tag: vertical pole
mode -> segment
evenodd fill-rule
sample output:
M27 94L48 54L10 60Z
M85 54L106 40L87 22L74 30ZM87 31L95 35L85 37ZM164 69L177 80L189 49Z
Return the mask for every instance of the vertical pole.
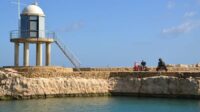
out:
M25 42L24 45L24 66L29 66L29 43Z
M17 66L15 67L19 66L19 43L15 42L14 45L15 43L14 48L15 46L14 50L15 48L14 53L15 56L14 57L14 66Z
M20 0L18 0L18 36L20 37L21 36L20 34L21 32L20 33L21 28L21 24L20 11L21 11L20 4Z
M51 43L46 43L46 66L49 66L51 62Z
M37 43L36 46L36 66L42 66L42 44L41 43Z

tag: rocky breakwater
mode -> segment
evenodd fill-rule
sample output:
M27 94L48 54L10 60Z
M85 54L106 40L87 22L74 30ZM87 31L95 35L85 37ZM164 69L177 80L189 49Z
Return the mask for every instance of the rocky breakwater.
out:
M67 73L59 76L47 75L52 77L47 77L46 78L44 74L43 77L38 77L24 76L17 73L12 73L8 72L0 71L0 100L13 99L23 99L44 98L53 97L76 96L89 96L112 95L133 95L140 96L147 95L145 96L170 97L180 97L199 98L200 94L199 87L199 81L197 78L189 76L185 77L177 77L175 72L174 75L170 75L171 73L164 74L144 72L145 73L125 72L121 72L123 73L118 72L112 73L114 72L77 72Z
M74 96L97 96L104 95L108 93L108 83L106 80L102 79L89 78L73 77L60 77L40 78L30 78L24 77L18 74L10 73L0 72L0 98L1 100L12 99L25 99L42 98L53 97Z
M110 77L109 81L109 85L110 91L112 95L130 95L139 96L166 97L185 98L200 98L200 93L199 82L200 81L195 78L192 77L182 78L174 76L160 76L156 75L158 76L145 77L141 78L136 78L132 76L128 76L124 77L120 76L114 76Z

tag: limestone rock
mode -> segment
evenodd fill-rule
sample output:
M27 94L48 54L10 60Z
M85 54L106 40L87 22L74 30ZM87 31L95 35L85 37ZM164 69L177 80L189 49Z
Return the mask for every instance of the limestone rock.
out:
M187 78L180 78L172 76L162 76L140 77L136 77L129 73L123 73L123 75L112 75L108 76L107 72L98 73L98 75L94 74L92 75L85 75L81 77L78 76L74 77L61 77L39 78L41 77L34 78L30 78L24 77L16 73L8 73L0 71L0 98L7 96L18 99L29 98L48 97L53 96L51 97L57 96L76 95L80 96L83 95L98 94L121 93L137 94L166 95L193 95L200 96L200 90L199 86L200 86L199 80L191 77ZM99 75L103 75L103 78Z

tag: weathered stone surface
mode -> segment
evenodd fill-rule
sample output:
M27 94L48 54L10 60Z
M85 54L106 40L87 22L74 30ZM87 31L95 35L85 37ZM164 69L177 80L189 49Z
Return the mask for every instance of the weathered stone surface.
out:
M10 75L12 74L1 73L0 76L0 96L14 96L12 97L19 96L25 97L28 96L34 96L40 95L42 96L51 95L74 94L89 94L93 93L95 94L108 93L108 83L106 80L100 79L95 79L75 78L66 78L62 77L50 78L28 78L22 77L19 75Z
M94 73L84 72L81 77L79 73L77 74L72 74L67 77L57 77L41 78L43 77L28 78L16 73L4 72L0 71L0 99L8 99L12 98L17 99L43 98L50 97L76 96L92 96L105 95L117 93L122 93L136 94L141 95L139 94L160 95L170 95L175 96L179 95L188 96L200 96L199 80L191 77L183 78L167 75L169 76L162 76L158 74L154 76L150 73L151 78L143 73L134 74L127 72L112 73L108 72L102 72ZM143 75L147 77L143 77Z
M131 78L133 77L125 78L122 77L118 78L110 78L109 81L110 91L114 92L123 93L146 94L154 94L154 95L158 94L169 95L199 95L199 81L193 78L186 78L186 79L174 77L172 76L153 76L155 77L139 78Z

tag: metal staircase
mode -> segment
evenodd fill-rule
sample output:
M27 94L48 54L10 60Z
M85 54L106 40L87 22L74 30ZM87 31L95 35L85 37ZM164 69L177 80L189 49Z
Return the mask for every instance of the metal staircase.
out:
M70 51L58 38L54 35L54 40L57 46L58 46L65 56L65 58L66 56L69 60L74 66L77 70L80 70L80 62Z

